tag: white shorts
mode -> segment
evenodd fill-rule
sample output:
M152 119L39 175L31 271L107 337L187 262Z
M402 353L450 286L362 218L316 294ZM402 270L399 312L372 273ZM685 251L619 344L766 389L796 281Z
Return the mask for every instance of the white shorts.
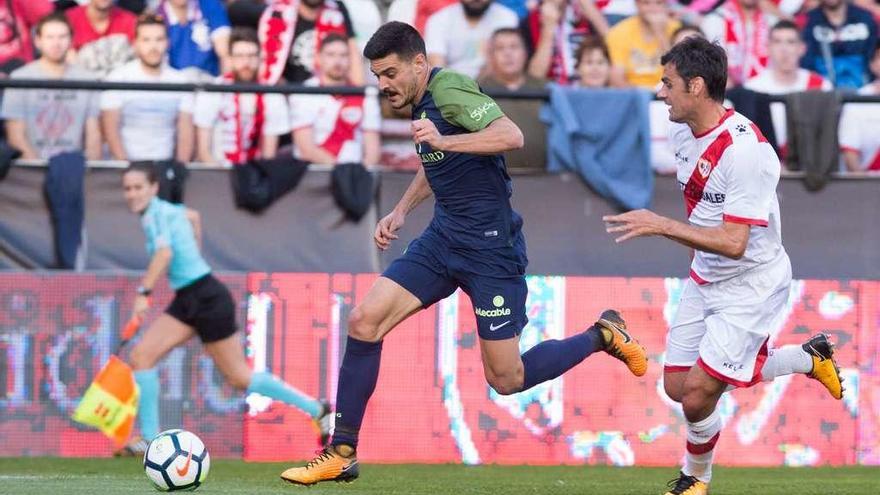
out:
M682 292L676 316L667 335L664 372L688 371L695 363L716 379L738 387L749 387L760 381L762 368L767 356L767 343L771 330L781 323L779 319L784 317L784 308L787 302L791 280L791 267L788 255L784 254L766 266L753 269L736 277L720 282L701 285L688 278Z

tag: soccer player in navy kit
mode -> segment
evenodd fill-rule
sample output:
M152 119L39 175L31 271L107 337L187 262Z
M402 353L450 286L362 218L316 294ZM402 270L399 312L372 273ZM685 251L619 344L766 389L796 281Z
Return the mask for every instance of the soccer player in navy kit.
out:
M280 476L291 483L309 485L322 481L351 481L359 475L356 453L359 431L366 406L377 382L383 337L404 319L446 297L460 287L469 295L475 310L485 375L490 386L501 395L513 394L558 376L600 349L623 361L636 376L644 375L647 365L645 350L627 334L624 320L613 310L605 311L595 325L567 339L545 341L520 356L519 336L527 322L525 311L527 288L524 276L527 260L521 219L509 204L512 189L502 153L523 146L523 134L490 97L483 94L471 78L449 70L428 66L423 39L413 27L396 21L382 25L363 50L381 89L396 110L412 105L412 133L423 165L394 210L380 221L373 236L379 249L387 249L410 211L433 193L435 200L435 215L429 226L382 275L349 317L347 345L339 375L335 430L331 444L306 466L288 469Z

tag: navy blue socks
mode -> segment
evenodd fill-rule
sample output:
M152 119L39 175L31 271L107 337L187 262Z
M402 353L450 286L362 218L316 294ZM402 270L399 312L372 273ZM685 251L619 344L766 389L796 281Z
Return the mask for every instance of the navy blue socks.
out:
M367 404L376 386L378 377L381 357L382 342L367 342L348 337L345 353L339 375L337 394L335 428L331 446L346 445L356 448L360 429Z
M551 340L545 341L535 346L522 355L522 359L524 367L524 381L522 390L526 390L545 381L558 377L585 359L591 354L604 348L604 340L600 331L592 327L583 332L563 340Z

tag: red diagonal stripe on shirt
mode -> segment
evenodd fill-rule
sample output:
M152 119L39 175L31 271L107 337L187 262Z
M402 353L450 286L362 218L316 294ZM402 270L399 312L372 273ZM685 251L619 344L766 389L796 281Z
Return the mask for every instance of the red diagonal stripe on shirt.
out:
M718 164L723 153L732 142L732 136L728 130L724 130L718 136L707 148L697 161L693 171L683 191L687 214L689 218L693 210L702 199L705 187L712 172Z

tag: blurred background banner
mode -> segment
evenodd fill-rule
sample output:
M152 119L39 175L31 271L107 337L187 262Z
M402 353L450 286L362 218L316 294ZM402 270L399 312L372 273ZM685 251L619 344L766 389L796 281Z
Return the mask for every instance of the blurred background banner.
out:
M660 377L665 331L675 310L683 281L676 278L621 278L530 276L528 308L530 323L521 337L523 350L548 338L560 338L585 329L606 306L620 309L649 352L651 361L646 378L634 379L616 362L600 353L561 378L512 397L497 396L484 381L471 304L460 292L404 322L386 342L379 384L365 419L360 457L367 462L659 465L675 465L685 437L681 408L664 398ZM880 465L880 283L852 280L798 280L793 283L786 324L770 331L775 345L799 343L818 331L830 332L836 342L847 390L845 401L833 402L819 384L798 375L725 395L720 406L727 425L722 434L718 462L727 465ZM137 278L132 275L38 273L0 273L0 456L107 456L113 448L105 436L68 419L77 401L117 343L119 327L127 318ZM369 288L376 274L253 273L221 277L239 301L240 321L248 330L248 357L255 369L269 369L295 386L320 398L335 399L336 374L344 349L346 316ZM214 456L262 460L306 459L316 448L314 431L299 411L257 396L241 397L228 387L194 341L162 360L161 427L185 427L203 438ZM158 291L151 317L157 316L171 296L167 289Z

